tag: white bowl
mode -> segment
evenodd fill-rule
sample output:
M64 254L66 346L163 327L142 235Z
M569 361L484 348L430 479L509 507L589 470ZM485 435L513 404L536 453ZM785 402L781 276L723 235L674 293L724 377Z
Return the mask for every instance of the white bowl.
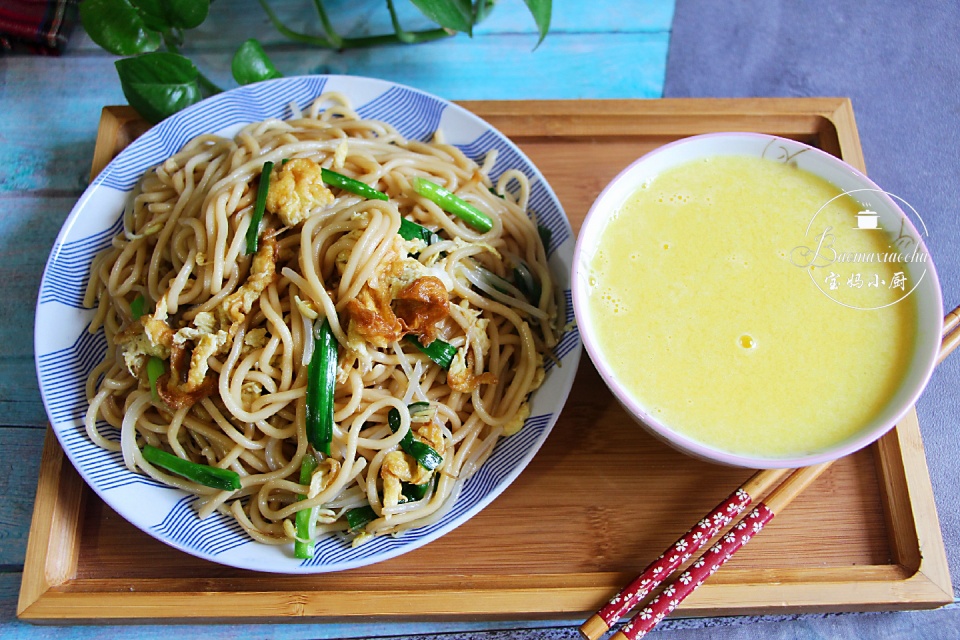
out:
M883 228L897 228L905 220L906 230L919 240L919 250L929 255L922 239L926 234L918 215L904 201L883 191L858 170L823 151L792 140L752 133L714 133L686 138L664 146L638 159L619 174L601 193L588 213L580 230L573 259L573 304L582 341L592 361L618 401L631 416L654 435L678 449L696 457L723 464L753 468L788 468L811 465L841 457L870 444L890 430L915 402L926 385L936 363L941 337L943 311L941 289L932 261L903 264L909 282L918 283L908 293L916 298L918 320L915 346L897 391L884 410L851 437L828 448L788 458L768 458L741 454L706 445L677 432L637 401L618 379L597 339L596 329L587 310L587 268L608 219L643 184L666 170L702 158L726 155L744 155L791 163L828 181L844 192L852 192L872 216L860 223L867 229L878 223ZM920 222L922 233L912 224L911 217ZM898 201L911 211L911 216L905 214Z

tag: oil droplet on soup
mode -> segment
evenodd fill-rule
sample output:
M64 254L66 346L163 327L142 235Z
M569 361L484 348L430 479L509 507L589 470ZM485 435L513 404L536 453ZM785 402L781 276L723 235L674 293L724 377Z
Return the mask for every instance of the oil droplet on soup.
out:
M778 458L809 454L851 438L886 406L897 388L912 351L918 313L911 296L881 309L860 310L867 293L885 303L899 299L897 290L850 289L847 307L824 294L813 281L824 269L808 270L791 262L791 252L805 241L804 233L816 213L819 224L832 224L837 245L859 252L884 251L891 241L883 232L865 233L855 227L859 203L846 196L835 199L820 215L816 212L841 193L835 186L792 165L746 156L716 156L705 162L698 160L663 172L637 189L600 233L601 258L588 265L597 282L588 295L587 311L597 331L597 341L614 373L638 403L665 424L692 439L715 448L744 455ZM871 265L879 280L892 281L897 264Z

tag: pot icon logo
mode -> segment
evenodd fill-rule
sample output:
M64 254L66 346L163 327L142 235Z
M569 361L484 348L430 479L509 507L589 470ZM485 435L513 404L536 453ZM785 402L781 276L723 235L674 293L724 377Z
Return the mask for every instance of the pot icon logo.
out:
M857 229L875 230L879 229L878 220L879 216L877 212L868 209L857 212Z

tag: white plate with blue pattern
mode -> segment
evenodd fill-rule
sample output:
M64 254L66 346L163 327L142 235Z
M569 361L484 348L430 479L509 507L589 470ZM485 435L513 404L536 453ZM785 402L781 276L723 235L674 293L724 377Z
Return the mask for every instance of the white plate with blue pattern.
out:
M304 110L320 94L333 91L344 93L361 117L386 121L409 139L428 140L437 129L468 156L478 161L491 149L499 150L492 178L513 167L525 172L532 185L530 208L550 231L549 263L556 282L563 289L568 324L573 318L569 278L574 246L573 232L558 200L540 172L516 146L487 123L458 106L422 91L380 80L346 76L309 76L280 79L243 87L214 96L171 117L146 132L111 162L86 190L63 225L45 268L36 311L35 354L41 392L51 424L66 454L82 477L111 508L148 534L180 550L220 564L258 571L299 574L344 570L385 560L420 547L457 527L484 508L519 475L548 436L569 393L582 349L576 329L566 332L556 350L561 368L548 361L544 385L533 394L530 417L518 433L500 441L489 459L467 483L453 508L439 522L393 537L379 537L354 549L344 537L334 535L319 539L313 559L294 559L291 545L275 546L253 542L231 518L218 514L198 520L194 497L126 469L120 454L100 449L87 438L82 419L87 409L85 380L107 350L103 331L88 333L92 313L81 302L92 259L121 229L121 213L126 198L143 172L178 151L187 141L203 133L231 135L245 124L270 118L290 118L292 104ZM104 423L98 425L104 437L119 438L114 428Z

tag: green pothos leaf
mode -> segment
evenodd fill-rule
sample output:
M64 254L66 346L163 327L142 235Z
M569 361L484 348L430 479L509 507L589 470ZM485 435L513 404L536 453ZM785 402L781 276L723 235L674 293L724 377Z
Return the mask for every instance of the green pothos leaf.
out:
M473 0L473 21L474 25L478 24L486 18L492 10L496 0Z
M166 7L166 14L172 27L188 29L196 28L208 17L210 3L209 0L163 0Z
M441 26L451 30L465 32L472 35L474 13L471 0L411 0L414 5L427 17Z
M258 41L250 38L239 47L232 60L231 68L234 79L240 84L244 85L266 80L283 77L281 73L276 69Z
M552 0L524 0L537 25L539 32L538 46L544 39L549 31L551 19L552 7Z
M155 123L182 109L199 101L202 97L198 82L199 72L190 60L180 55L166 52L154 52L119 60L115 63L120 79L123 92L129 103L148 121Z
M164 7L164 0L129 0L138 11L147 28L151 29L158 32L162 32L170 28L170 24L166 17Z
M160 34L149 26L137 8L127 0L84 0L79 7L80 18L84 28L93 41L108 52L118 55L131 55L154 51L160 46Z
M152 29L163 32L170 28L183 29L190 29L199 26L207 17L209 10L209 0L131 0L132 4L139 10L146 24Z

